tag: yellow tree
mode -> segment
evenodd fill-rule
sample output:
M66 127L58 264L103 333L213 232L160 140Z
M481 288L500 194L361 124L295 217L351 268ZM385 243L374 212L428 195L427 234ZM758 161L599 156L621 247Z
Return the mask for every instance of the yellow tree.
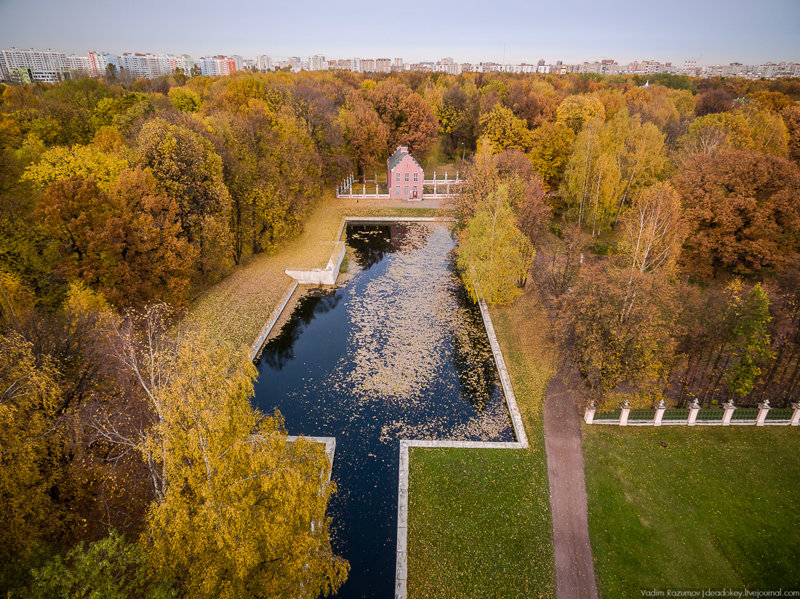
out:
M584 124L596 118L605 119L605 109L603 103L594 95L569 95L557 108L557 121L565 123L568 126L576 133L580 131Z
M520 292L519 285L524 284L533 261L534 250L529 240L516 226L514 214L509 205L506 185L500 185L497 191L486 199L469 222L459 241L457 261L468 292L474 301L483 299L492 304L503 305L511 303Z
M531 134L527 127L525 120L515 116L511 109L498 104L488 113L480 116L480 126L484 135L491 143L495 152L499 152L508 149L515 149L527 152L532 146Z
M13 560L25 560L37 542L57 531L59 522L55 513L56 507L50 494L56 469L47 461L54 459L51 449L51 428L58 392L55 369L49 361L42 361L35 358L32 344L16 333L0 336L0 523L0 563L7 565Z
M172 338L165 333L165 308L155 306L117 332L114 346L118 362L134 381L149 410L151 424L142 429L138 439L119 440L134 443L150 466L156 499L149 512L143 541L151 566L166 579L174 580L192 597L315 597L335 591L345 579L348 567L345 561L332 554L325 508L333 487L328 481L330 464L321 445L303 441L289 442L280 417L267 417L253 409L249 402L255 370L245 351L188 332ZM113 438L117 431L110 417L101 425L108 438Z
M550 190L557 190L560 184L575 141L575 134L565 123L546 122L532 132L532 149L529 155L535 169L542 178L546 188Z

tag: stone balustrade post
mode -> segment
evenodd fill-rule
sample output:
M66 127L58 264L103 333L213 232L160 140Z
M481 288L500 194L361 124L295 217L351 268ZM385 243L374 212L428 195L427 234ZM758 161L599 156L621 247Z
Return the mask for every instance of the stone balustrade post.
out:
M695 398L689 405L689 413L687 423L690 426L694 426L696 423L697 415L700 410L700 405Z
M663 398L656 407L656 411L654 417L654 426L661 426L662 424L664 414L667 408L666 407Z
M594 417L596 412L596 406L593 400L587 405L584 416L584 420L586 424L593 424Z
M733 414L736 408L736 407L731 400L723 404L724 412L722 422L722 426L730 426Z
M770 400L766 400L758 404L759 410L756 423L756 426L764 426L765 421L768 413L771 408L769 401Z
M628 419L630 411L630 403L626 400L620 404L620 409L621 407L619 426L627 426L628 422Z
M791 418L790 425L792 426L796 426L800 425L800 402L794 402L791 404L794 410Z

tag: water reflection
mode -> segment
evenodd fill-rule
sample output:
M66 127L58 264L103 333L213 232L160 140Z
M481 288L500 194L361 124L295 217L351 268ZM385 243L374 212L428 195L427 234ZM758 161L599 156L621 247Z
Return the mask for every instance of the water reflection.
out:
M445 225L408 224L396 226L352 225L347 228L348 250L359 267L345 286L333 292L314 292L301 300L278 336L268 342L259 361L253 403L266 412L279 409L291 434L335 436L337 443L333 475L339 489L330 502L334 550L350 561L352 573L337 598L392 597L394 592L398 459L398 439L407 438L513 441L513 433L478 308L469 301L453 266L454 241Z
M306 326L319 315L327 313L336 307L342 297L342 293L331 290L318 289L310 292L299 299L290 318L282 328L279 334L272 339L264 346L261 359L265 363L273 370L282 370L286 363L295 359L294 348L296 342L302 334Z

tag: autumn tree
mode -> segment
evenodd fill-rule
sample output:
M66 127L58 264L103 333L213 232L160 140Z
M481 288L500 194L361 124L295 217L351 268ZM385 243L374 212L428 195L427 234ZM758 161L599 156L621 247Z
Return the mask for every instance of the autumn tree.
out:
M597 118L601 120L605 118L605 112L603 104L596 96L592 95L580 94L582 95L571 95L561 102L558 107L556 113L558 122L562 122L572 129L576 134L580 131L584 124Z
M532 132L531 137L532 148L529 155L534 168L542 178L546 189L555 191L559 189L575 140L575 133L564 123L546 122Z
M198 597L251 597L272 596L315 597L335 591L346 578L347 563L332 554L325 508L333 487L328 481L330 464L320 445L301 440L289 443L280 416L266 417L250 406L255 369L245 351L205 339L192 332L168 333L164 309L157 306L126 322L114 336L115 359L149 409L151 423L132 435L119 435L114 413L97 425L120 444L133 443L149 465L156 499L148 513L146 534L142 539L150 566L162 579L175 580L183 592Z
M491 304L504 305L509 303L520 293L519 286L524 284L534 256L534 249L527 237L519 231L514 221L514 215L508 203L508 190L502 184L495 193L488 197L468 223L459 240L457 261L468 292L474 301L483 299Z
M510 109L497 104L489 113L481 116L480 123L482 133L489 141L496 153L507 149L514 149L526 152L531 148L531 135L524 120L516 117Z
M789 137L788 146L788 156L796 162L800 162L800 106L794 105L786 108L782 111L782 115L785 122Z
M49 360L37 360L31 343L17 333L0 334L0 461L0 520L4 523L0 528L0 586L11 589L17 581L5 579L14 576L14 569L31 558L38 544L60 532L59 507L51 493L58 471L54 466L54 435L52 427L58 391L54 364Z
M443 136L444 151L450 154L464 154L466 150L473 149L476 141L477 109L477 103L459 86L455 85L443 93L441 103L437 109L436 116L440 125L440 132Z
M517 226L530 242L535 246L551 215L550 205L545 201L545 194L541 178L535 171L529 159L520 150L507 150L497 155L494 159L499 180L504 182L508 189L509 203L515 215L515 221Z
M196 256L194 249L182 236L177 204L160 191L151 173L139 169L122 171L109 193L100 190L93 179L84 179L78 176L50 184L39 207L49 234L61 241L60 271L66 276L79 278L121 307L146 303L158 299L184 305L188 294L189 284Z
M596 119L587 124L576 139L566 172L564 185L569 208L576 213L578 223L591 226L593 236L599 235L600 231L616 222L633 193L638 189L657 181L661 175L666 163L664 136L653 123L642 124L638 115L631 117L624 109L604 124Z
M418 94L409 94L402 101L400 106L402 121L398 131L400 144L408 146L411 152L421 158L427 155L431 147L438 137L439 124L430 107Z
M686 153L699 153L712 154L717 151L736 148L741 149L749 148L751 144L751 133L748 123L740 113L723 112L705 115L694 120L689 126L688 132L679 139L680 146Z
M686 231L683 225L680 197L669 183L658 183L640 191L634 199L631 207L624 215L621 222L625 235L622 252L630 257L630 268L644 273L675 262Z
M160 188L170 197L176 200L182 229L186 239L199 251L200 269L204 277L213 279L225 271L231 264L232 246L229 227L230 211L230 196L224 184L221 160L210 141L184 126L173 124L159 117L146 122L138 135L136 153L138 165L150 168Z
M357 94L351 93L338 115L343 127L345 140L350 157L357 168L358 174L363 174L378 166L380 160L386 156L389 132L385 123L381 120L372 107Z
M697 116L701 117L709 114L725 112L733 109L733 100L735 95L731 90L724 88L714 88L706 91L696 96L695 102L696 106L695 111Z
M72 176L93 177L101 188L109 189L113 182L122 170L128 166L127 161L119 156L102 151L90 145L78 145L67 148L59 146L51 148L42 154L39 161L27 168L21 179L32 182L42 189L54 182L67 179Z
M694 155L672 181L682 199L689 231L680 259L683 266L692 276L700 278L714 277L722 269L744 274L752 274L765 270L780 269L797 263L799 251L800 211L797 201L797 191L800 187L800 171L795 163L782 158L745 151L718 152L714 156Z
M634 284L638 290L638 299L628 313L625 308L630 273L610 265L604 266L587 266L582 269L579 281L570 294L563 295L558 326L560 340L574 361L596 400L628 399L634 406L646 407L652 405L662 398L665 379L674 351L674 342L671 336L676 314L674 291L663 274L650 275L635 271Z

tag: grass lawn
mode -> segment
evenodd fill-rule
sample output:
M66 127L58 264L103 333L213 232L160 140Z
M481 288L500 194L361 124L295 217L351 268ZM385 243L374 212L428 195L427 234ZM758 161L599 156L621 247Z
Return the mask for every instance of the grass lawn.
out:
M307 219L302 234L297 238L288 242L274 253L252 257L217 284L207 290L192 303L186 321L187 326L197 326L219 338L240 345L252 344L280 299L284 296L293 280L283 273L286 268L324 268L332 252L336 235L344 216L435 216L437 210L412 206L388 206L386 201L372 201L338 200L329 190L319 202Z
M492 309L493 322L504 353L531 446L528 450L412 448L410 464L408 560L408 593L410 598L518 598L553 597L555 593L551 516L541 417L544 388L553 374L552 351L546 341L547 319L532 292L521 296L510 308Z
M609 598L641 596L639 589L668 588L731 588L770 589L800 587L800 457L800 429L785 427L644 427L626 428L596 425L583 427L590 528L595 563L602 596Z

